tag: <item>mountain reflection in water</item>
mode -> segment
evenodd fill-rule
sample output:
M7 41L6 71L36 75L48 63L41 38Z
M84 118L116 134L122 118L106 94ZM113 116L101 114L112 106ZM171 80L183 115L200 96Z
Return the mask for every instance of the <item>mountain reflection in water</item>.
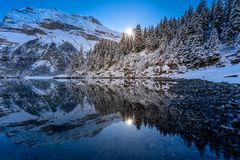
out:
M103 79L85 81L77 80L64 82L50 81L28 81L4 80L0 81L0 159L217 159L240 159L240 85L232 85L224 83L214 83L198 80L113 80Z

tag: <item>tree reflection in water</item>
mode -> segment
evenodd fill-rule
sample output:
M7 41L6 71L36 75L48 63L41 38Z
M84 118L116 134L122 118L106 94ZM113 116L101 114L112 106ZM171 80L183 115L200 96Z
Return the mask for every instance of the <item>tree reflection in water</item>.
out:
M36 146L41 144L56 143L62 143L68 140L80 139L82 137L93 137L100 133L106 127L122 120L126 125L130 126L134 125L139 130L143 127L155 128L163 135L180 136L189 147L195 145L202 155L206 146L210 146L211 150L218 156L223 153L226 159L232 157L236 159L240 158L240 108L239 104L240 90L240 86L223 83L214 83L197 80L114 80L103 80L97 80L83 81L77 80L63 83L59 82L37 81L2 81L0 90L1 104L1 116L0 123L2 131L15 143ZM6 118L21 111L33 116L31 119L13 122L6 121ZM52 142L53 139L58 142Z

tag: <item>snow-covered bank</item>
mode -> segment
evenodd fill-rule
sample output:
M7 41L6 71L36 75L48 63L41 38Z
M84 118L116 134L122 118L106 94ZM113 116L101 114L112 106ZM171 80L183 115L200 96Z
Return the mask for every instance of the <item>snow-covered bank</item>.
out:
M22 78L29 80L33 79L40 80L48 79L52 79L55 77L51 76L26 76Z
M240 65L228 65L230 66L222 67L223 68L210 67L202 69L196 70L190 70L182 74L173 74L168 77L172 78L176 78L193 79L201 79L216 82L221 82L236 83L240 83Z
M184 73L180 74L178 73L168 74L164 74L160 76L154 76L148 75L150 76L143 76L139 77L137 76L133 78L142 78L146 77L147 78L151 77L158 78L164 77L178 79L200 79L215 82L220 82L235 83L239 83L240 85L240 65L229 65L229 66L218 68L217 68L214 66L209 67L201 69L195 70L189 70ZM50 79L59 78L59 79L70 78L71 80L71 77L67 77L67 75L60 75L56 76L34 76L24 77L24 79L34 79L39 80ZM110 76L106 75L103 76L107 79L109 77L110 79ZM111 76L111 78L114 78L116 76ZM91 79L91 76L86 78L90 79L89 78ZM94 78L97 78L98 76L94 76ZM128 78L126 77L120 76L123 78ZM100 77L102 78L102 76L99 76Z

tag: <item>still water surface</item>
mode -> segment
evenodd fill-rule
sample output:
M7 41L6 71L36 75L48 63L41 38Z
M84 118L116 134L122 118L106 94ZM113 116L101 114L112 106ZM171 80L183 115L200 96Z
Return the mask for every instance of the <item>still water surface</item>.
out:
M26 81L6 80L0 81L0 160L28 160L33 159L37 160L72 159L136 160L147 159L158 160L197 159L240 159L240 109L239 103L240 85L218 84L203 81L191 80L170 81L166 80L112 80L101 80L84 81L78 80L61 82L53 81Z

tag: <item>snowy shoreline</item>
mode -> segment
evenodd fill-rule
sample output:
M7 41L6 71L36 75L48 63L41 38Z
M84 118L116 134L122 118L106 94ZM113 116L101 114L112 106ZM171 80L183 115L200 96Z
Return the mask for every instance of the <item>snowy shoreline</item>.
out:
M175 73L171 74L164 74L160 76L134 76L130 77L118 76L106 76L108 75L102 76L69 76L65 75L55 76L30 76L20 77L22 76L16 77L1 77L1 79L16 79L37 80L50 80L73 79L82 79L86 80L103 79L152 79L150 80L159 79L171 79L175 80L180 79L187 79L185 80L197 79L204 80L217 83L224 82L232 84L240 84L240 65L234 65L230 66L221 68L208 67L206 70L206 68L197 70L190 70L184 73L180 74Z

